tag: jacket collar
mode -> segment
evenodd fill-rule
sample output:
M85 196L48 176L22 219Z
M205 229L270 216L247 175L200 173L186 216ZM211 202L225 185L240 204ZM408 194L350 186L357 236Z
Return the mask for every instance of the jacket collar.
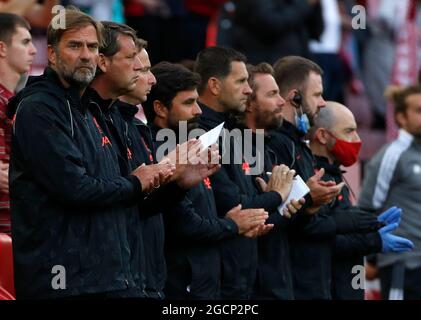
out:
M399 131L398 140L405 144L409 145L413 142L414 138L414 136L404 129L400 128Z
M163 129L162 128L154 123L150 124L149 126L152 132L154 132L155 135L159 130Z
M118 99L115 103L116 106L118 110L125 120L128 120L133 119L139 110L138 106L119 100Z
M217 122L218 124L226 120L226 114L222 112L218 112L212 109L203 103L202 102L198 102L199 105L202 111L201 119L211 120L213 122Z
M284 119L282 124L280 128L276 129L280 132L290 137L295 141L299 141L304 142L304 138L305 134L299 130L298 131L297 127L288 121Z
M341 170L340 165L336 163L330 164L328 158L323 156L314 155L316 162L318 168L324 168L326 173L327 173L333 176L340 176L344 173L346 173L346 171Z
M97 91L91 87L88 87L86 91L86 95L88 96L90 104L93 104L99 107L100 111L103 113L109 113L114 107L115 109L115 102L118 100L107 99L103 99Z
M68 88L65 88L55 70L50 67L46 67L42 75L36 76L30 76L25 87L9 101L9 105L7 111L7 116L11 119L13 118L21 101L34 94L40 93L50 95L60 100L67 100L72 107L85 114L85 112L88 106L87 95L87 89L82 97L79 96L80 92L79 88L72 86ZM52 103L47 97L45 103Z
M211 124L211 127L215 127L220 124L220 123L225 122L224 127L225 128L230 130L236 128L237 128L238 124L236 119L235 118L231 113L223 112L218 112L212 109L203 103L202 102L198 102L199 106L201 107L202 113L201 118L201 122Z
M243 133L245 129L246 130L251 130L252 140L253 142L256 141L256 136L263 136L266 145L272 138L271 134L270 136L270 131L264 130L264 132L263 134L257 133L249 128L243 123L239 121L236 121L235 124L236 128L240 129Z
M84 97L83 96L81 100L80 93L80 89L75 86L71 86L67 88L65 87L64 86L59 77L56 71L50 67L47 67L44 71L42 77L46 80L52 83L62 89L65 93L66 98L70 98L68 99L76 106L83 109L84 107L83 103L80 102L82 101ZM28 81L28 85L32 84L32 80L31 77ZM86 89L85 92L84 96L86 97Z

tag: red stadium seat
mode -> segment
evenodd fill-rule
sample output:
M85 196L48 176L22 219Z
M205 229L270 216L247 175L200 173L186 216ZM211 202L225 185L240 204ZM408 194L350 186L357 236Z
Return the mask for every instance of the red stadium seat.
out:
M12 240L10 236L2 233L0 233L0 289L2 289L0 292L0 296L6 296L7 292L13 299L15 297L14 278L13 258L12 247Z

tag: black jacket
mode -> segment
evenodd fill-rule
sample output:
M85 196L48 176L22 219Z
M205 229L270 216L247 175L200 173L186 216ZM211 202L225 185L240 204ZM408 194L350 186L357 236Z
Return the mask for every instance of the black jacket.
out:
M382 247L381 239L378 232L369 232L371 233L360 234L356 233L344 235L336 235L332 260L332 299L339 300L364 300L364 290L352 288L353 278L357 275L351 272L354 266L364 266L364 255L380 252ZM316 156L316 164L317 168L325 168L325 177L338 183L343 182L343 172L337 164L330 164L325 157ZM346 210L353 207L350 197L349 187L345 186L330 207L330 213L334 215L336 210Z
M166 232L165 252L168 270L168 275L165 290L166 297L173 299L220 299L220 271L221 262L219 241L238 236L238 227L231 219L223 218L218 218L210 179L206 179L197 186L190 189L183 200L165 212L164 217ZM152 125L154 140L160 128Z
M267 0L263 1L255 0L238 0L234 1L235 7L235 12L231 19L232 26L225 31L227 40L226 44L245 54L250 62L255 64L265 61L272 64L276 62L279 58L289 55L309 56L308 42L310 38L318 39L323 30L323 22L320 3L314 7L310 7L306 0Z
M136 231L141 226L135 203L141 196L141 184L135 176L121 176L116 153L106 139L106 134L96 125L92 115L81 100L76 90L63 88L54 70L47 68L43 75L30 80L27 86L11 103L10 110L17 113L12 142L13 152L11 156L10 175L10 192L11 198L15 279L17 298L44 298L73 296L92 293L101 293L132 288L141 290L143 279L140 267L140 258L142 239ZM65 268L66 289L52 289L52 268L58 264Z
M153 195L153 198L145 200L139 204L139 209L141 213L142 230L142 234L144 242L145 260L145 273L146 279L145 284L148 297L159 299L164 299L164 288L167 274L164 253L164 247L165 235L162 215L161 211L167 206L164 205L178 202L184 192L178 191L176 186L167 186L159 190L160 194ZM144 163L149 164L156 162L154 156L154 145L150 128L135 117L138 107L118 101L116 105L124 120L126 139L128 145L129 155L129 163L133 169ZM162 201L165 197L166 201Z
M141 227L137 232L141 233L144 244L142 270L145 277L145 291L148 298L164 299L164 287L166 279L166 264L164 254L164 245L165 235L162 215L162 211L174 205L184 197L185 192L178 187L175 183L171 183L156 190L138 202L138 208L141 219ZM126 168L130 172L143 164L147 165L156 162L154 157L155 147L153 142L151 130L139 120L135 116L138 110L137 106L131 105L118 100L109 107L110 102L104 101L96 94L96 100L101 108L101 112L109 130L119 146L120 165L122 169Z
M269 192L261 194L257 188L254 179L251 175L246 175L243 169L247 171L247 164L244 159L238 159L234 154L235 148L243 148L238 139L231 138L230 148L229 149L224 139L220 145L223 164L221 169L211 177L211 181L215 198L218 214L221 218L232 208L242 203L242 209L251 208L263 208L270 212L275 211L282 202L281 196L276 192ZM256 276L258 259L257 254L257 240L253 239L237 237L223 243L222 248L222 271L221 294L222 298L235 299L247 299L251 297L252 292ZM225 121L224 129L232 130L237 126L226 114L217 112L200 103L202 110L202 114L200 122L201 127L206 130L210 130ZM224 163L224 153L230 154L230 159L229 163Z
M331 256L336 235L357 232L368 232L372 230L377 230L380 226L376 218L371 216L366 218L365 214L358 210L354 210L355 214L349 214L348 210L337 211L335 215L331 215L328 206L322 206L316 215L308 216L301 210L289 227L289 240L294 283L294 294L296 299L331 299ZM285 164L294 169L306 181L314 174L316 162L311 150L304 141L303 136L292 124L285 120L280 129L273 133L269 145L276 155L276 164ZM313 202L309 194L306 198L306 207Z
M258 299L271 299L290 300L294 299L291 266L287 228L290 224L292 219L286 219L276 210L271 211L267 223L274 224L274 228L267 234L258 238L258 266L257 277L254 289L253 298ZM269 179L265 172L271 172L274 165L272 162L275 156L274 152L269 148L269 141L273 138L269 135L263 135L264 149L256 148L257 139L257 135L253 133L251 141L253 148L253 153L256 157L264 160L264 171L259 176L268 182Z

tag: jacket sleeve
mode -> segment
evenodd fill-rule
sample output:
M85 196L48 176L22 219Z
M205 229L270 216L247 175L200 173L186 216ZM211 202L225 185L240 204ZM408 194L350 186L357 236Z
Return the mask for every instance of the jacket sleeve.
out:
M291 231L304 236L324 239L329 238L333 238L338 234L361 233L363 234L376 231L385 225L383 223L378 221L376 216L373 214L361 211L357 207L350 208L346 210L340 209L333 210L327 206L322 206L318 212L314 215L310 216L301 211L299 215L292 224Z
M285 3L282 7L274 1L246 0L240 0L236 2L236 19L237 23L243 25L251 32L258 34L263 38L267 40L275 39L281 35L289 33L295 28L300 26L304 22L311 11L311 9L306 0L294 0L287 4L286 1L279 1Z
M324 239L329 238L333 238L338 234L363 233L369 233L377 230L383 226L383 223L379 222L376 216L370 213L364 212L356 208L350 208L346 210L338 209L334 210L334 212L329 212L332 210L327 206L322 206L319 211L319 212L312 216L306 215L302 211L292 225L291 230L293 232L304 236Z
M144 199L139 202L139 210L142 217L146 217L155 215L161 213L170 209L176 204L183 200L183 199L187 193L175 183L177 182L172 182L168 184L159 188L148 195ZM165 199L165 201L161 200Z
M296 218L292 222L289 228L289 233L296 237L302 237L318 239L331 239L335 237L336 233L336 225L334 220L328 215L328 211L326 207L322 206L318 212L314 215L309 215L304 212L300 210L296 215Z
M224 164L222 167L218 172L211 176L212 185L214 186L214 192L218 213L223 215L231 209L239 204L242 204L242 209L255 208L263 208L269 212L275 211L282 202L282 197L276 192L272 191L259 194L257 190L256 190L255 194L243 194L238 186L230 177Z
M343 257L345 258L351 255L356 255L361 256L380 252L382 247L381 237L378 232L371 232L366 234L359 234L337 235L335 239L334 253L335 257Z
M213 243L227 238L231 238L238 235L238 228L233 220L226 218L222 218L208 219L198 214L187 195L182 201L175 205L175 207L164 214L164 218L168 221L167 225L171 227L175 233L182 237L205 243Z
M274 211L269 213L269 216L267 220L266 219L266 224L274 224L275 228L281 228L283 229L288 227L296 217L296 215L295 215L290 218L286 218L282 215L276 210Z
M89 175L83 163L83 156L68 130L69 122L65 115L60 113L59 108L54 108L40 102L36 103L23 102L16 116L13 139L15 139L16 145L24 160L33 175L35 180L60 201L72 206L87 208L99 207L128 202L134 202L141 194L141 185L139 180L134 176L105 179Z

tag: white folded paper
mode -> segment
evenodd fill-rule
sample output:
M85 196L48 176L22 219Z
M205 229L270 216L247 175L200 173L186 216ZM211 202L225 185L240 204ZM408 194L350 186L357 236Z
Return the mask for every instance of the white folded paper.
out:
M278 211L282 216L283 214L283 210L286 206L286 205L290 203L291 200L298 200L302 198L308 193L311 191L303 180L299 175L296 175L293 180L291 191L286 201L285 201L278 207Z
M221 123L221 124L200 136L199 139L200 140L202 144L204 149L208 148L210 146L218 141L218 138L220 134L224 124L224 122Z

